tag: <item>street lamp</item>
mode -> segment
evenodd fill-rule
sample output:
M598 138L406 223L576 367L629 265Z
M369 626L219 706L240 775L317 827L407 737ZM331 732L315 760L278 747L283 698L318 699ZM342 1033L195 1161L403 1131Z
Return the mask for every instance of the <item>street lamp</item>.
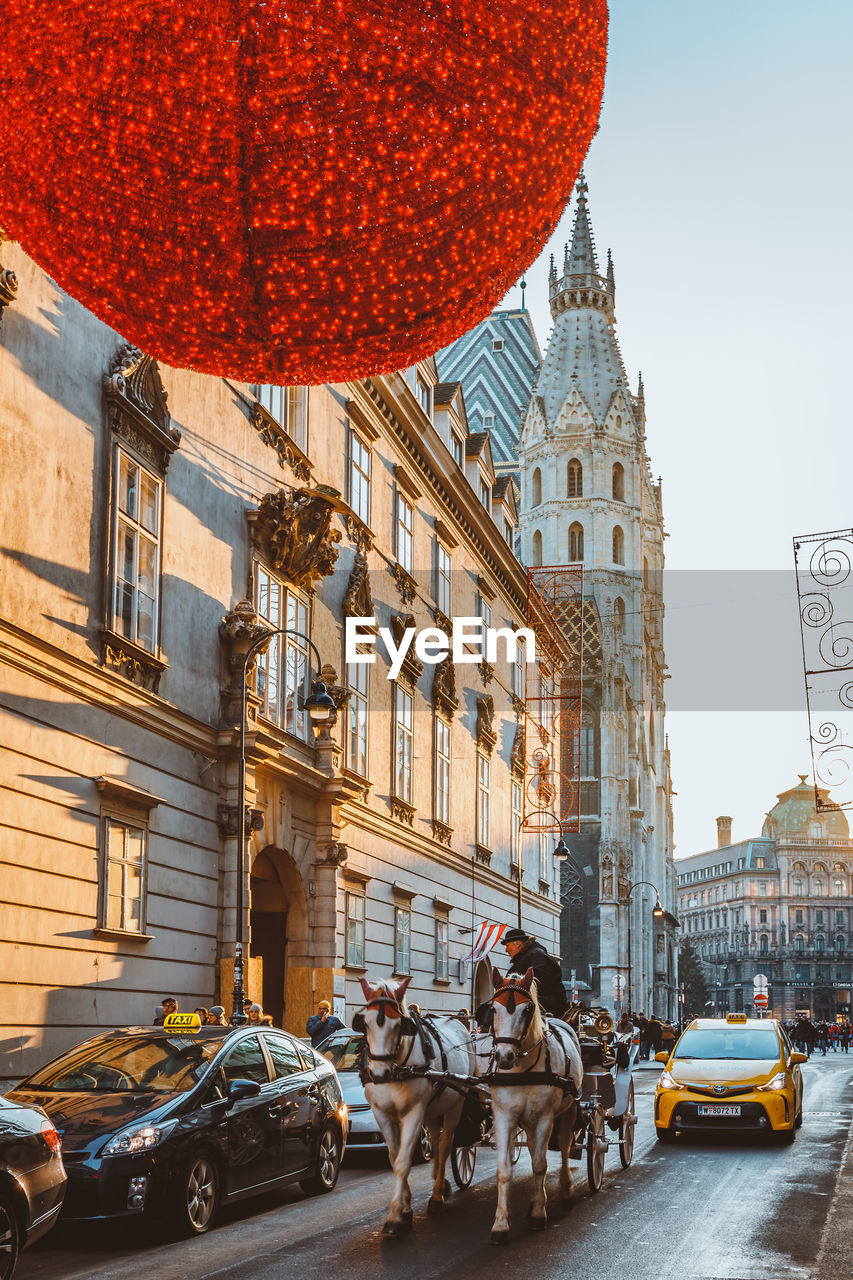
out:
M560 832L560 840L554 851L554 858L556 862L560 863L571 858L570 851L565 843L563 832L563 825L559 818L551 811L542 808L533 810L523 820L518 833L518 853L517 908L517 919L518 929L522 928L522 905L523 901L522 888L522 844L523 830L528 817L538 814L550 817L556 822Z
M631 926L631 911L630 896L636 887L647 886L653 888L656 894L656 902L652 912L653 918L657 919L664 918L665 910L661 903L658 888L651 882L644 880L630 884L627 891L628 903L628 928L627 933L628 955L628 1009L633 1011L632 980Z
M238 1026L249 1021L245 1012L243 942L243 877L245 861L247 830L245 797L246 781L246 750L247 684L249 664L275 635L292 637L302 641L311 649L319 672L322 666L318 650L310 638L300 632L285 627L265 630L246 650L242 662L239 737L238 810L238 853L236 903L236 934L233 1001L231 1024ZM334 716L337 707L318 673L309 696L305 699L304 706L312 723L319 724L326 722Z

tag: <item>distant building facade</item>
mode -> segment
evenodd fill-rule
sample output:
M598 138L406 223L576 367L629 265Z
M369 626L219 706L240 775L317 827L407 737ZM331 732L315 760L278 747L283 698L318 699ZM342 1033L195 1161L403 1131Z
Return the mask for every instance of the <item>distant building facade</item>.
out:
M525 711L515 692L516 665L500 650L494 663L425 663L410 652L394 680L381 642L373 665L347 664L343 638L346 619L373 617L398 640L408 628L446 627L454 615L476 616L498 627L525 625L526 576L513 550L515 498L496 474L487 434L471 431L460 386L439 381L435 363L351 384L305 388L254 386L158 366L68 297L13 244L4 244L0 266L18 277L0 321L0 464L6 477L0 521L0 744L4 784L0 896L0 1077L20 1077L60 1050L105 1027L152 1021L161 995L177 995L182 1009L219 1002L230 1008L236 923L237 839L242 822L251 831L243 879L249 991L286 1028L301 1034L318 998L329 998L344 1018L362 1002L361 975L411 975L411 995L425 1008L457 1010L490 991L489 961L463 963L481 921L514 922L519 777L513 753ZM555 950L561 910L549 848L523 891L524 924ZM238 813L238 723L242 656L263 627L291 629L258 659L249 695L246 814ZM303 703L316 664L299 632L315 642L338 709L335 724L312 731Z
M665 727L662 571L665 560L661 486L652 479L646 448L645 398L641 381L635 393L629 385L615 333L615 278L609 254L606 274L600 275L588 207L586 182L580 178L572 238L559 275L552 259L549 290L554 329L523 420L519 446L520 481L519 524L521 560L532 567L582 563L584 580L583 695L579 750L581 831L569 839L580 874L583 904L567 908L563 918L562 959L596 1001L611 1005L620 984L634 1009L674 1016L677 1008L677 958L670 763ZM666 915L652 919L657 890Z
M787 1019L801 1012L819 1020L850 1016L853 954L853 845L843 811L824 807L829 795L821 791L821 810L815 808L815 789L802 774L798 785L780 793L763 826L762 836L731 844L731 818L718 818L718 848L677 861L679 915L684 933L704 965L718 1012L752 1009L756 973L767 977L770 1014Z

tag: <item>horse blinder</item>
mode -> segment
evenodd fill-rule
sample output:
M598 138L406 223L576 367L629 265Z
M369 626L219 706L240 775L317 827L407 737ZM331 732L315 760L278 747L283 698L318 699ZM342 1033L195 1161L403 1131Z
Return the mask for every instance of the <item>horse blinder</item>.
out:
M362 1035L366 1034L366 1023L364 1014L361 1012L353 1014L352 1023L352 1027L353 1031Z

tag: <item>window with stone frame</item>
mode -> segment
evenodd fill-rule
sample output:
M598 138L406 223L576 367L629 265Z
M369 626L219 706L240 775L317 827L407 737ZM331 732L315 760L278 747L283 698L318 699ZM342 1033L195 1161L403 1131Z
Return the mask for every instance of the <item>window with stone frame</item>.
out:
M450 827L451 803L451 726L441 715L435 715L435 820Z
M583 470L581 462L576 459L571 459L567 465L567 497L572 498L583 497Z
M413 717L414 699L412 693L399 683L395 687L394 721L394 796L407 804L412 805L413 783L412 774L413 752Z
M612 466L612 497L614 501L624 502L625 498L625 475L624 468L621 463L617 462Z
M434 936L435 946L435 980L439 982L449 981L450 973L449 944L449 922L446 915L438 915L435 919L435 932Z
M365 897L363 893L355 891L346 891L346 966L360 968L364 967L365 909Z
M533 470L531 481L531 506L537 506L541 504L542 500L542 491L541 472L538 467Z
M612 560L614 564L620 565L624 565L624 533L621 527L617 525L614 528L612 534Z
M368 735L369 681L370 665L365 662L347 664L347 685L350 695L346 705L346 767L362 777L368 777Z
M452 562L450 552L438 539L435 544L436 553L435 566L435 598L437 607L448 618L452 618Z
M156 653L159 646L160 587L163 504L163 482L121 446L115 444L115 476L112 517L113 542L112 553L112 605L109 625L112 631L150 653Z
M307 388L302 386L293 386L287 387L270 384L256 384L252 389L256 399L269 416L283 428L302 452L307 454Z
M597 751L597 718L591 707L584 707L581 714L580 735L580 774L582 778L593 779L598 776Z
M533 567L542 565L543 548L542 536L541 532L537 530L533 532L532 545L532 552L531 563Z
M411 970L410 948L411 942L411 909L409 905L396 904L394 908L394 976L404 976L410 974Z
M490 760L484 753L478 753L477 758L477 844L486 849L490 849Z
M424 379L420 373L416 373L416 391L418 400L427 417L432 417L432 393L429 383Z
M253 677L255 690L261 700L259 715L304 741L309 740L309 718L304 706L310 683L310 652L304 637L310 637L310 608L307 597L281 581L260 562L255 562L255 606L259 621L272 629L286 628L288 634L273 636L265 652L258 656Z
M396 495L396 528L395 549L397 561L410 575L413 567L413 545L414 511L413 506L398 488Z
M579 522L575 522L570 525L568 536L568 559L570 563L581 563L584 559L584 531L582 526Z
M522 843L523 835L522 831L523 815L523 790L520 782L512 781L511 789L511 866L522 867Z
M370 524L370 491L372 455L368 447L354 430L350 428L349 437L348 502L355 514L366 524Z
M146 910L148 867L149 811L161 802L157 798L128 784L124 780L98 777L95 781L101 796L99 868L98 929L105 932L127 934L146 939Z

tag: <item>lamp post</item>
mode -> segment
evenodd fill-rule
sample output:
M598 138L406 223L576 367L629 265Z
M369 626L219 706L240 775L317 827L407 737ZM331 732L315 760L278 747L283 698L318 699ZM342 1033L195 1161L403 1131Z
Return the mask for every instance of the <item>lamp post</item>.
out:
M631 925L631 908L630 897L636 887L647 886L653 888L656 894L656 902L652 912L653 918L658 919L663 918L665 911L660 901L659 889L651 882L644 880L630 884L627 891L628 903L628 929L627 933L628 953L628 987L627 994L629 1011L633 1010L632 981Z
M523 902L522 885L522 844L523 830L528 817L537 814L551 817L558 826L560 833L560 839L554 851L554 860L559 863L570 859L570 852L564 841L563 825L559 818L551 811L542 808L533 810L530 814L526 815L519 828L518 838L517 921L518 928L522 928L522 906Z
M319 675L322 666L318 650L310 638L298 631L285 627L267 630L250 645L243 656L242 666L239 735L238 809L238 863L237 868L234 982L231 1023L239 1027L248 1021L245 1011L243 940L243 879L246 850L247 828L245 799L246 773L247 678L250 661L277 635L298 638L310 648L317 665L318 675L312 684L312 691L303 703L311 721L318 724L329 720L336 713L336 706Z

